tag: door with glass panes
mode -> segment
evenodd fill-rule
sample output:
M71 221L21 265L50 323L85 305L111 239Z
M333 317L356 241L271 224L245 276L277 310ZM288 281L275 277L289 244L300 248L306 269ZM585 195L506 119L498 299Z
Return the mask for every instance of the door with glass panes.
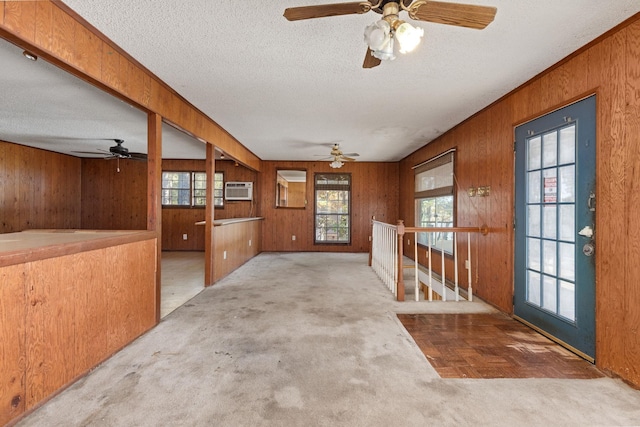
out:
M520 126L516 128L515 268L514 315L562 343L584 357L593 361L595 354L595 124L596 104L594 95Z

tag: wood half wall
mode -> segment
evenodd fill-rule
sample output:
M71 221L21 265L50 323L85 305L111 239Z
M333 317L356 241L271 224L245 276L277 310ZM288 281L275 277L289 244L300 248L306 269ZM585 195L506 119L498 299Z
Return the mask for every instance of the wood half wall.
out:
M474 287L477 295L507 312L512 312L514 261L514 234L512 225L514 212L514 126L525 122L593 93L597 95L597 193L596 237L597 251L596 274L596 365L636 384L640 385L640 267L640 222L636 217L640 201L640 108L640 15L636 15L617 28L540 75L401 161L400 168L400 216L409 225L414 225L413 184L414 175L411 167L453 147L457 147L456 172L458 190L457 197L457 217L459 226L473 226L485 223L492 229L488 237L479 239L478 282ZM490 197L468 198L465 189L479 186L491 186Z
M142 240L84 251L64 250L67 254L16 264L0 266L0 336L3 340L0 355L0 426L5 424L31 410L74 381L137 337L155 325L155 282L156 264L147 262L155 259L156 238ZM59 248L49 246L46 251L40 250L37 254L60 252ZM32 254L27 253L24 257L29 258Z

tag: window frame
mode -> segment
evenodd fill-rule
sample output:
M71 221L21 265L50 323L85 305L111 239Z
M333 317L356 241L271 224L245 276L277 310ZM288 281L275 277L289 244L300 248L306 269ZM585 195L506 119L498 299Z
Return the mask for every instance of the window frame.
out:
M215 209L223 209L225 204L224 193L224 186L225 182L224 177L224 171L215 171L214 174L214 186L213 190L214 206ZM219 174L222 178L219 183L221 183L220 188L216 188L216 182L217 182L216 178ZM219 190L220 195L216 197L216 192ZM215 202L218 200L220 200L220 205Z
M314 210L313 233L315 245L350 245L352 240L352 230L353 226L352 211L352 187L353 185L351 173L324 173L316 172L314 176L313 184L314 188ZM318 191L348 191L348 198L346 206L347 210L346 216L348 222L347 224L348 236L347 240L318 240L317 235L318 229L318 215L331 215L335 213L318 213ZM319 177L327 177L325 176L348 177L348 184L318 184ZM338 212L337 215L345 215Z
M420 164L413 167L414 171L414 221L415 227L423 227L422 222L420 218L421 206L424 201L434 200L434 210L437 209L438 201L447 198L451 198L450 227L457 227L457 188L455 180L456 156L456 148L452 148ZM425 174L434 182L433 188L425 189L419 192L419 185L418 181L419 177L424 178ZM448 165L450 162L451 178L450 182L441 179L442 177L436 169ZM452 256L453 248L448 248L449 244L441 245L434 243L430 248L438 250L444 250L445 256ZM418 246L424 248L428 247L424 233L416 233L416 239ZM448 242L452 245L453 239L453 233L443 233L444 237L441 241ZM433 176L429 176L429 172L433 172Z
M162 208L185 209L201 209L206 208L206 185L208 182L206 175L206 171L198 170L162 170L161 199ZM219 209L224 208L224 172L217 170L214 174L214 208ZM188 190L189 194L189 203L178 204L168 203L164 203L164 190ZM164 186L165 178L165 174L188 174L189 178L189 188L176 188ZM218 176L222 176L221 186L220 190L215 188L216 180ZM204 188L197 188L196 182L205 182ZM220 197L216 197L216 190L219 190ZM215 200L220 200L222 204L216 204ZM196 178L204 176L204 180ZM198 201L203 201L203 203L198 203Z

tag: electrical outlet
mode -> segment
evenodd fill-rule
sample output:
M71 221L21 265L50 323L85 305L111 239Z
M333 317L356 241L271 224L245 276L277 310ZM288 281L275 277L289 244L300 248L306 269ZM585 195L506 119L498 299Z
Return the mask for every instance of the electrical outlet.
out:
M183 240L187 240L188 239L188 235L186 233L182 235L183 239Z
M469 260L465 260L465 269L467 269L467 271L470 267L470 265Z
M226 260L227 258L227 251L224 251L223 254L223 259Z
M407 245L411 245L411 240L409 239L407 239Z
M372 241L372 236L369 236L369 241Z
M296 240L296 236L294 235L292 235L292 239L291 237L292 241L294 241Z
M248 243L249 247L253 246L252 245L252 241L250 238Z

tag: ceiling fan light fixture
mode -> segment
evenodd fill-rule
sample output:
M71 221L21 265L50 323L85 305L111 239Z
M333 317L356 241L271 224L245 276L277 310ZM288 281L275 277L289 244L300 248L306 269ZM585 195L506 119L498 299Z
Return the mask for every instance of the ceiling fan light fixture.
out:
M404 54L412 51L419 45L421 40L424 35L424 30L421 28L412 26L411 24L404 22L396 28L395 32L394 37L397 41L399 46L399 52Z
M394 44L391 32L391 25L385 20L381 19L367 26L364 33L364 40L371 51L371 54L375 57L382 60L391 60L396 59L393 50Z
M382 48L377 50L371 49L373 56L381 60L395 60L394 47L394 39L390 37L387 42Z
M335 160L331 162L329 166L332 168L341 168L344 164L344 163L338 160Z
M390 35L391 29L389 23L383 20L379 20L369 25L365 29L364 36L364 40L371 50L374 51L381 50L389 41L391 37Z

